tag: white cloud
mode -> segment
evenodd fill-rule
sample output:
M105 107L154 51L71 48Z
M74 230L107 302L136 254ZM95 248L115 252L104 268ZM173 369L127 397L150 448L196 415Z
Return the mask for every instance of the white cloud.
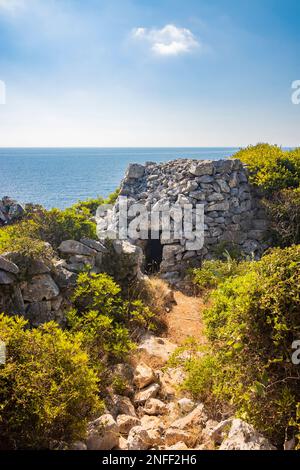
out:
M0 0L0 10L5 10L8 12L13 12L20 7L23 7L24 5L24 1L22 0Z
M184 53L188 53L195 49L200 47L201 45L194 35L189 29L183 28L179 28L172 24L168 24L161 29L135 28L132 33L133 38L137 40L145 40L149 42L151 46L151 49L155 54L163 56L175 56Z

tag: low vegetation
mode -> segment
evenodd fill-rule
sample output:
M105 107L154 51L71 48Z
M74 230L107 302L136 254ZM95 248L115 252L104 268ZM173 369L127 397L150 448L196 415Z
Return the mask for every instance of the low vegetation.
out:
M205 260L202 264L201 269L194 269L191 271L192 277L192 281L198 288L202 292L213 289L217 288L220 283L224 282L225 279L239 275L247 270L248 262L240 262L234 259L232 259L228 252L225 255L225 260Z
M100 197L95 199L90 199L86 201L80 201L71 207L64 210L56 209L46 210L42 206L32 205L27 205L25 215L22 220L0 229L0 253L14 251L31 258L47 258L51 257L52 249L56 250L62 241L70 239L80 240L80 238L86 237L92 239L97 239L96 230L96 224L93 218L99 205L106 204L113 204L118 196L119 190L117 190L106 199ZM50 244L51 247L44 244Z
M300 194L299 190L300 182L300 148L288 151L284 151L279 147L266 144L259 144L239 151L233 156L240 159L248 166L250 173L250 178L253 184L264 191L264 198L262 202L269 216L274 245L283 247L300 243Z
M263 144L259 144L255 146L250 146L237 152L233 157L239 159L248 166L250 173L250 179L253 184L270 192L288 188L295 188L299 187L300 179L300 148L288 151L284 151L279 147L275 145Z
M87 348L93 358L95 363L102 363L104 358L108 360L119 360L125 357L131 350L134 346L133 338L136 338L137 331L142 328L150 329L153 328L153 314L150 309L143 304L141 300L126 300L121 295L121 288L111 277L106 274L94 274L82 273L78 275L77 285L73 297L74 308L68 313L68 320L72 331L80 331L84 333L84 339Z
M0 418L1 448L32 448L36 449L51 448L62 442L69 443L85 437L87 422L102 413L103 405L100 397L107 395L108 387L119 393L126 385L119 375L112 372L112 366L117 362L126 360L127 355L135 348L135 341L141 333L155 328L155 316L150 307L145 304L137 293L129 290L126 294L111 276L105 274L91 274L83 271L78 277L71 301L73 306L68 313L66 329L62 329L53 322L31 329L22 317L0 315L0 340L6 342L7 358L5 365L0 366ZM47 210L39 206L28 206L25 218L14 224L0 229L0 252L14 251L22 254L25 261L29 258L49 260L53 257L58 246L64 239L96 238L96 225L93 217L99 204L113 202L117 196L117 191L106 200L101 198L78 203L68 209L62 210L55 209Z
M102 404L98 397L98 377L90 363L88 355L82 347L83 335L79 334L75 335L61 329L53 322L46 324L35 329L27 329L25 319L17 317L8 317L0 314L0 339L6 343L7 356L5 365L0 366L0 422L1 444L2 448L30 448L41 449L46 448L60 441L71 441L82 438L85 434L87 421L103 411Z
M204 314L207 336L210 342L207 350L190 343L183 348L189 351L188 360L180 360L182 351L178 351L172 360L184 367L188 375L183 387L199 399L211 404L213 409L222 412L230 407L237 415L250 422L277 444L282 445L287 431L299 431L300 369L291 362L293 340L299 339L300 321L299 313L300 309L300 246L292 246L284 249L274 249L265 255L260 261L244 262L239 270L228 276L228 268L224 266L225 274L221 280L219 276L213 278L213 287L217 287L210 296L211 305ZM211 261L208 267L195 271L195 282L199 281L202 286L212 285L213 264L220 273L220 263Z

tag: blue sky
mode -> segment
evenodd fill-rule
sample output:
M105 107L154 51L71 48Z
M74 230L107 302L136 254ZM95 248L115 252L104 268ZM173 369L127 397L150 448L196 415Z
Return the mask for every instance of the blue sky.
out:
M264 141L286 146L300 145L300 106L293 105L291 99L291 83L300 78L300 1L294 0L151 0L0 0L0 79L6 83L6 105L0 105L0 146L242 146Z

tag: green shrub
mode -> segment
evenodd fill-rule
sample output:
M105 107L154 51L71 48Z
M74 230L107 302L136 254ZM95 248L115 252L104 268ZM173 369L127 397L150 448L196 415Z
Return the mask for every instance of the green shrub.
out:
M299 186L300 180L300 148L290 151L283 151L281 148L274 145L263 144L259 144L255 146L250 146L237 152L233 157L239 159L247 165L250 171L250 181L256 185L268 191L274 191L287 188L295 188Z
M69 324L73 331L83 331L87 347L96 362L104 358L120 359L124 357L134 346L132 339L134 335L135 329L142 327L147 328L151 328L152 313L140 300L130 301L124 300L121 295L121 289L109 275L105 274L94 274L82 273L78 276L77 285L73 297L74 309L69 312L68 317Z
M25 220L18 223L6 227L0 228L0 254L6 252L17 252L26 257L36 259L50 259L53 255L53 251L51 247L46 245L45 242L37 238L36 233L36 226L34 222L30 220Z
M97 239L96 228L96 224L92 219L96 212L98 206L105 203L113 204L118 196L120 190L117 190L106 199L99 198L80 201L71 207L64 210L56 209L46 210L42 206L38 205L27 204L25 214L22 220L11 225L0 229L0 253L7 251L17 251L26 256L36 258L43 258L45 254L49 254L49 250L45 248L44 242L48 243L56 250L61 242L68 239L72 239L79 240L84 237L93 239Z
M212 296L213 305L204 312L207 336L210 341L210 353L202 359L195 355L191 364L186 385L193 392L198 390L200 399L205 399L210 392L217 402L230 403L239 416L249 421L258 429L271 437L276 444L283 444L285 430L291 421L297 419L297 405L300 401L300 368L291 363L292 341L299 339L300 329L300 245L282 249L274 249L257 262L248 262L246 271L237 276L229 277L219 284ZM212 364L212 381L206 380L208 364Z
M226 260L230 257L230 258L234 260L238 260L242 259L242 253L241 249L239 245L235 243L226 241L222 241L212 246L212 253L215 259Z
M96 215L97 207L98 209L99 205L103 205L105 202L104 198L100 197L97 198L84 200L85 201L79 201L73 205L72 204L71 209L75 211L76 213L85 215L87 217L92 217Z
M50 243L53 248L57 248L62 241L69 239L79 240L80 238L85 237L96 239L96 224L91 221L84 214L77 214L74 210L69 209L62 211L58 209L53 209L49 211L42 209L31 214L29 218L10 226L0 229L0 252L9 251L18 251L24 254L37 257L42 256L46 245L42 242Z
M300 188L295 189L288 189L280 191L272 195L272 198L264 200L264 204L270 219L270 228L274 244L282 247L300 243Z
M97 395L98 387L98 380L94 371L89 365L89 359L87 355L82 349L82 335L74 335L62 330L53 322L43 325L36 329L28 329L24 320L20 318L0 315L0 339L6 343L7 356L5 365L0 366L0 429L2 446L6 448L48 448L52 441L63 441L70 442L84 437L87 421L102 411L102 405Z
M201 268L196 268L191 271L192 277L192 282L197 285L201 292L203 291L215 288L226 279L240 274L247 269L247 262L239 262L233 259L228 255L226 261L218 260L207 260L203 261Z
M119 194L119 189L117 189L117 190L110 194L107 199L101 197L88 199L83 201L79 201L72 206L71 209L75 210L76 213L83 214L89 217L95 216L96 214L97 209L100 205L107 204L114 204Z
M57 248L63 240L71 239L80 240L80 238L85 237L96 239L96 225L89 219L87 214L79 213L72 209L67 209L62 211L58 209L51 209L50 211L44 210L34 214L32 217L32 221L35 225L35 237L51 244L55 248Z

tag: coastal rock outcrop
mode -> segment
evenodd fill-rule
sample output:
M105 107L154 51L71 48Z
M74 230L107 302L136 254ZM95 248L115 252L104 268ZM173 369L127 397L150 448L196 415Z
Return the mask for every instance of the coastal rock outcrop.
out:
M1 199L0 200L0 227L14 222L20 219L23 215L25 211L24 207L15 200L10 198L6 196Z

